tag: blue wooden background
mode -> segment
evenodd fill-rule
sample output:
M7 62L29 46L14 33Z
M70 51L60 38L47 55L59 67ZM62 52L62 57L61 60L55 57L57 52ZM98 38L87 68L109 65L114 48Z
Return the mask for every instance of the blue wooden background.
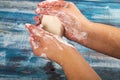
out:
M46 60L40 58L33 55L31 48L29 44L29 40L28 38L29 34L25 28L25 23L32 23L34 24L33 18L35 15L34 11L36 7L38 2L43 0L0 0L0 80L65 80L65 76L64 73L59 65L53 62L50 62ZM74 2L81 11L89 20L106 24L113 25L117 27L120 27L120 0L68 0ZM110 57L104 55L89 49L78 44L74 42L72 42L68 40L70 44L71 43L74 44L76 47L82 54L85 58L96 71L101 77L104 80L120 80L120 60Z

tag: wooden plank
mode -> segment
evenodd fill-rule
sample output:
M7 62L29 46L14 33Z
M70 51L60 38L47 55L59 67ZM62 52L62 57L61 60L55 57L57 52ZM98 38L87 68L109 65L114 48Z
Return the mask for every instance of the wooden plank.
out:
M15 79L22 80L41 80L54 80L58 79L61 80L65 80L65 76L61 69L61 67L56 64L54 64L55 69L56 67L56 72L51 72L49 68L53 65L48 64L50 65L48 67L47 61L39 58L33 55L29 42L28 38L29 34L25 28L24 24L27 23L34 23L33 18L35 15L34 11L38 2L43 0L19 0L21 1L15 0L0 0L0 80L11 80ZM111 25L116 25L114 26L120 27L120 17L119 12L120 14L120 9L119 0L70 0L73 1L85 16L90 20L95 22L99 22ZM82 54L85 58L90 64L97 72L102 78L104 80L119 80L120 78L120 60L110 57L101 54L91 50L76 43L69 41L69 43L72 43Z

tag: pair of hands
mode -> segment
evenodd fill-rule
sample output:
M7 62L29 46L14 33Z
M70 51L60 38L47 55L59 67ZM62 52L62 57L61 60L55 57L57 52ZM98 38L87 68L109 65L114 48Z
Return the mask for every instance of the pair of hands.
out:
M36 9L36 13L39 15L35 17L35 20L37 24L35 25L27 24L26 26L28 29L31 35L30 38L30 43L32 47L34 54L38 56L47 57L49 59L56 61L56 62L60 60L61 59L62 61L63 56L60 55L62 55L69 52L74 51L75 49L74 47L69 45L69 44L64 43L64 41L60 38L59 37L52 34L44 30L40 27L39 27L41 23L42 15L50 15L57 16L61 21L65 29L64 35L69 39L74 40L72 41L76 41L79 40L79 36L75 36L78 35L79 35L82 30L82 27L86 26L84 24L88 23L89 22L81 13L73 3L65 1L52 1L54 2L43 1L38 4L38 8Z

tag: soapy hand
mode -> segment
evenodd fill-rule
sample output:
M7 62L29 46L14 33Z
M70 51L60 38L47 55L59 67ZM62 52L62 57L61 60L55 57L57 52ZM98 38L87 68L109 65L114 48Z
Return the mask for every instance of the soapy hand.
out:
M86 35L86 34L83 30L84 27L88 24L90 24L90 21L83 16L83 15L79 10L73 3L65 1L53 1L51 2L47 1L43 1L45 2L41 2L38 4L38 8L36 9L36 13L41 15L37 16L37 17L39 24L42 18L41 16L44 15L50 15L57 16L59 18L63 25L65 29L64 35L68 38L72 40L77 42L81 40L85 39Z
M70 51L72 50L76 50L75 49L72 45L68 44L62 40L62 39L57 36L50 33L37 26L29 24L26 24L26 26L30 33L30 43L32 47L34 54L37 56L43 57L57 62L62 60L64 58L63 55L64 55Z

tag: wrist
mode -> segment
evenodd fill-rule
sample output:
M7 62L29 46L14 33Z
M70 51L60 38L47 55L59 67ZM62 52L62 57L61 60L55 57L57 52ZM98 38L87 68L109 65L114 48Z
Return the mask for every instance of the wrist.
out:
M87 40L90 32L89 27L90 27L94 24L88 20L84 20L82 21L78 21L82 24L79 26L78 26L76 30L77 30L77 33L74 33L75 35L73 40L76 42L77 42L83 45L87 43Z
M56 55L54 55L54 58L52 55L51 60L52 60L59 64L59 65L63 66L65 63L69 61L72 55L75 55L73 54L77 52L77 50L73 47L67 47L67 50L66 48L61 52Z

